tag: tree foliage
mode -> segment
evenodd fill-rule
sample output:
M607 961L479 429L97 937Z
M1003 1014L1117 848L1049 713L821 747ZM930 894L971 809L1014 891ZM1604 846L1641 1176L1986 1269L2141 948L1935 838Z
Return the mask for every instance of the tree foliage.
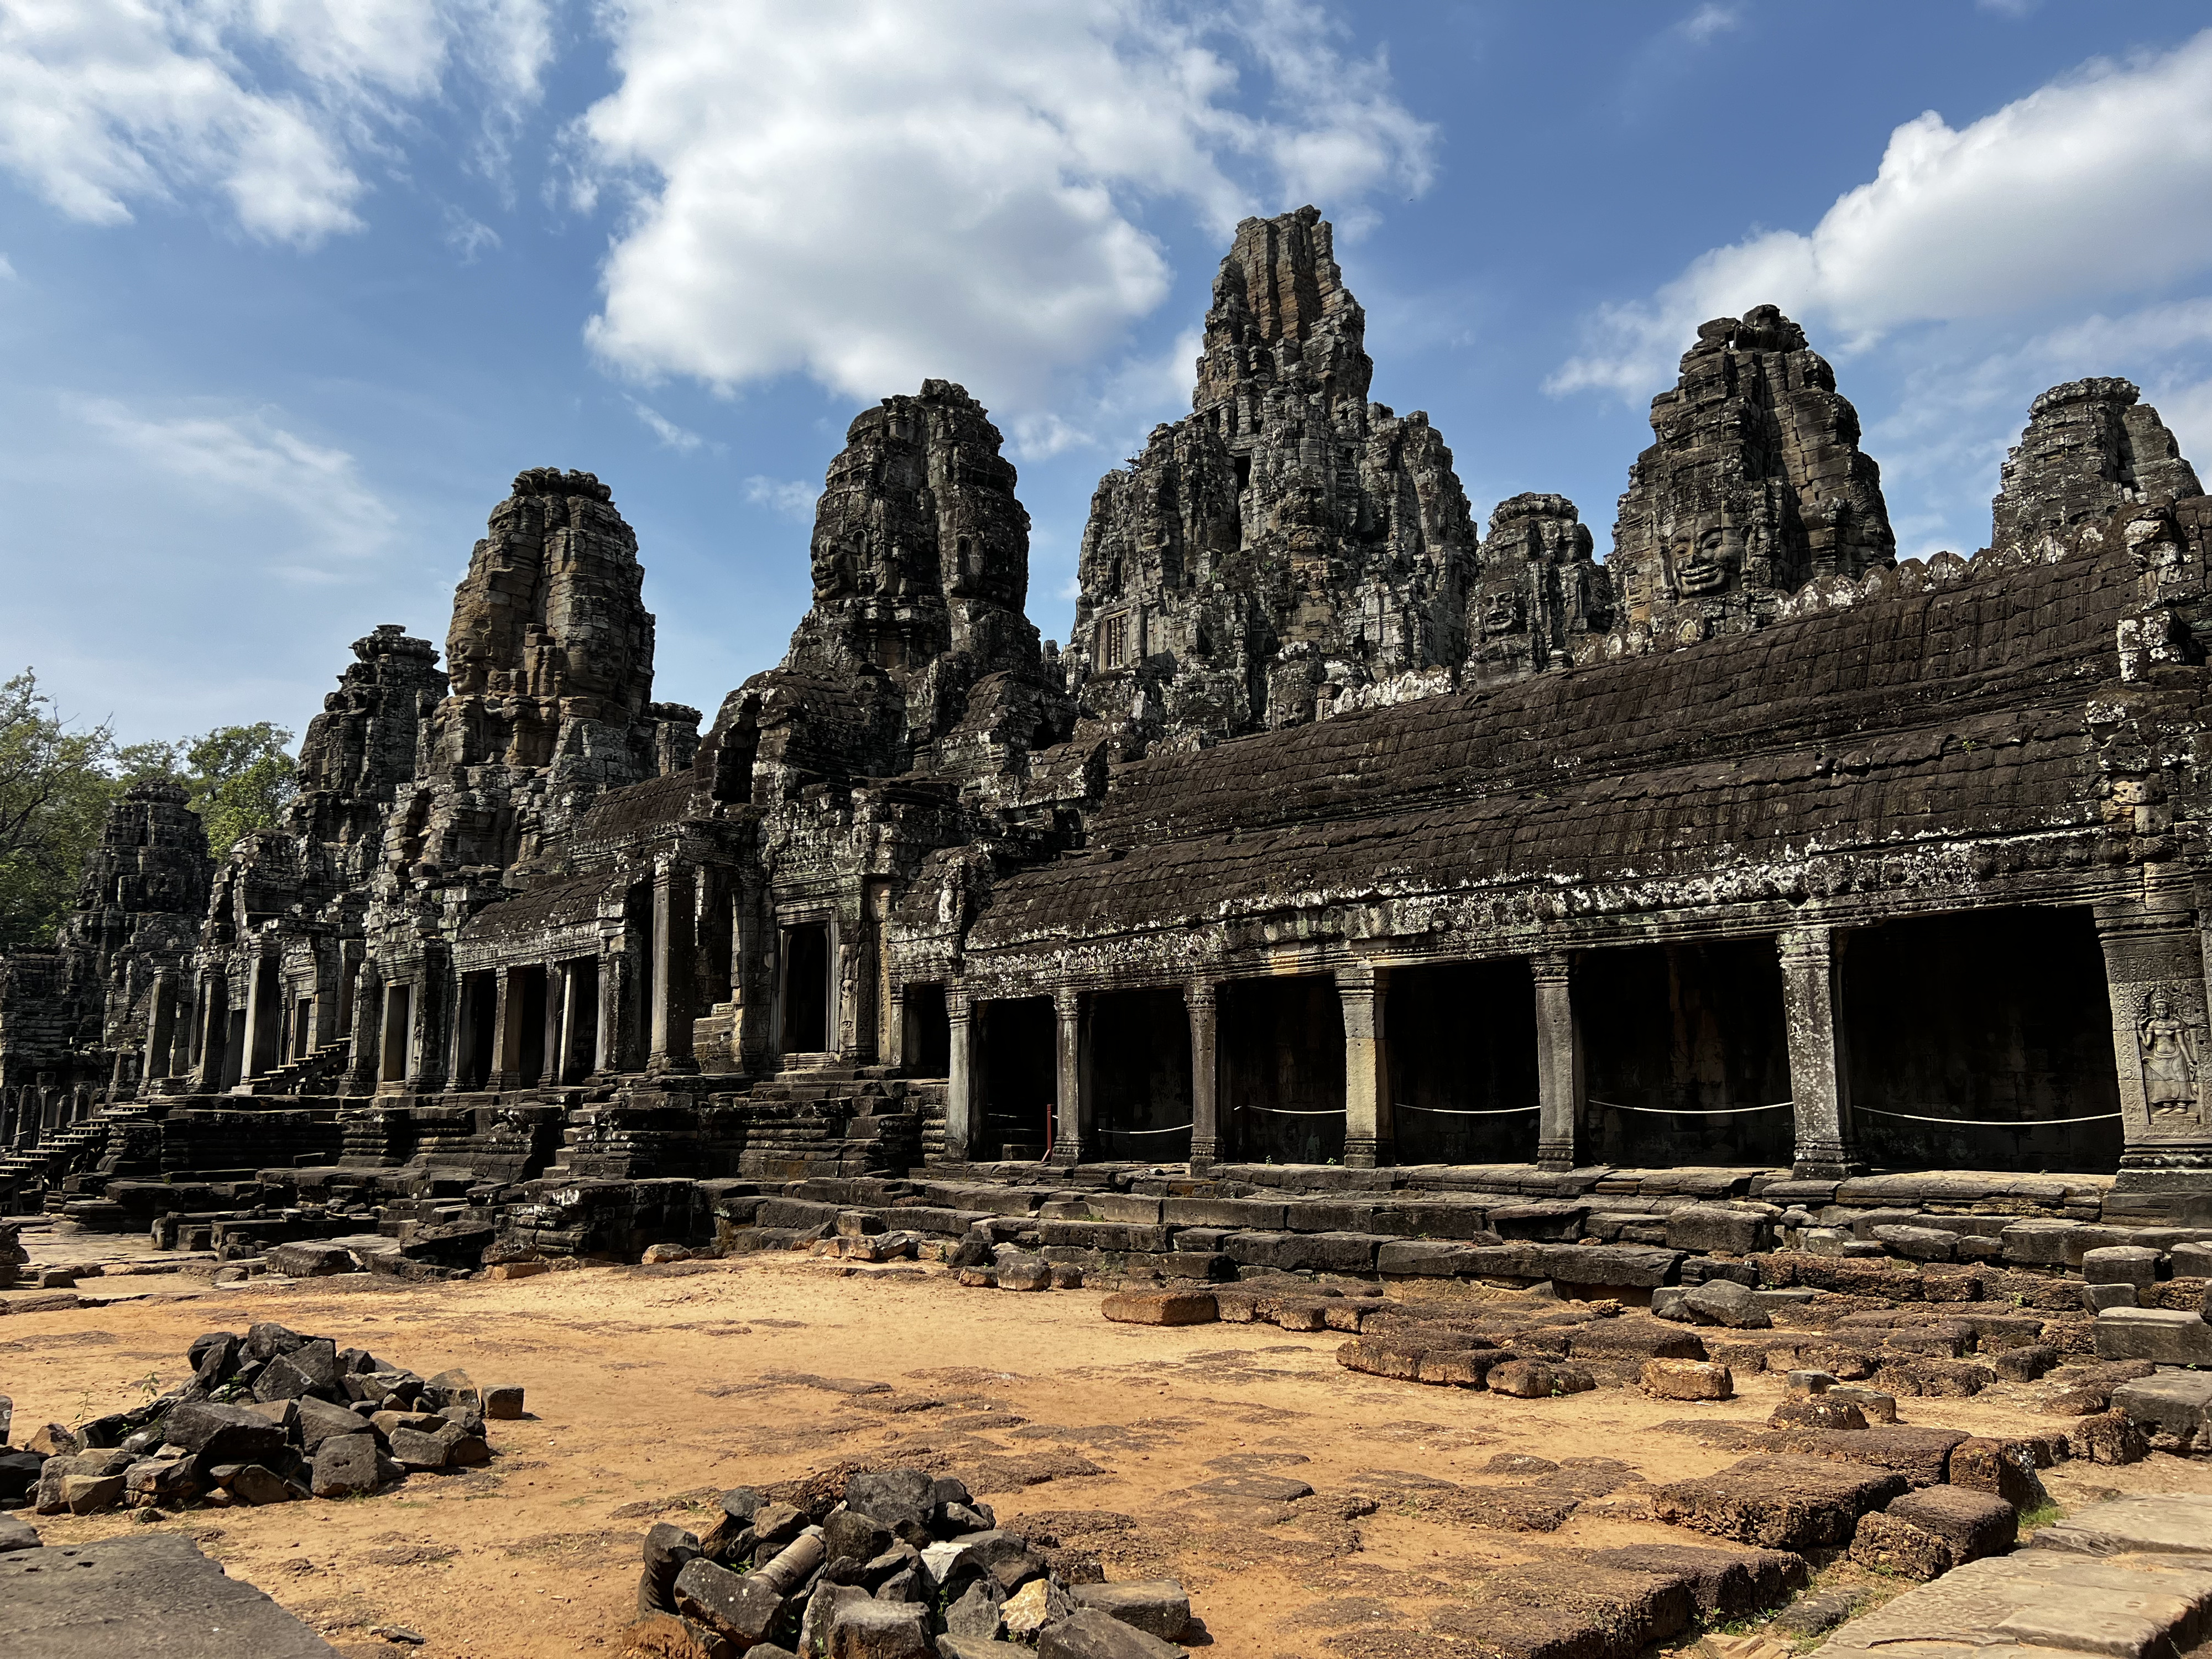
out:
M292 733L269 722L217 727L198 737L117 746L106 723L86 726L61 713L27 668L0 685L0 949L50 944L59 921L75 902L86 859L99 841L107 807L131 783L163 779L179 784L205 823L211 850L219 858L246 834L274 827L295 788L295 763L285 750Z

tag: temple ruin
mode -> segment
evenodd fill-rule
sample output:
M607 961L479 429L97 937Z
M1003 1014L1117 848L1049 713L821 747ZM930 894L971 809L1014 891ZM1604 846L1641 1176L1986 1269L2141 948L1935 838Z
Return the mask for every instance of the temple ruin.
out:
M1370 398L1362 318L1313 209L1242 224L1214 286L1191 409L1097 489L1064 647L1027 620L1028 518L986 410L942 380L861 412L829 469L811 542L812 601L782 662L732 691L712 717L653 698L653 628L637 544L607 485L586 471L526 471L476 546L442 650L392 624L365 633L301 744L298 793L278 829L212 850L179 790L143 785L121 799L57 945L0 963L0 1180L9 1204L135 1229L181 1208L375 1202L426 1221L469 1211L508 1249L575 1248L578 1207L674 1204L676 1188L917 1177L1103 1188L1143 1170L1187 1194L1267 1188L1647 1196L1694 1170L1730 1191L1813 1204L1867 1176L2082 1176L2018 1189L2014 1207L2124 1224L2212 1219L2205 777L2212 504L2157 415L2124 380L2074 381L2034 400L1978 554L1899 561L1875 465L1830 366L1772 306L1701 326L1631 469L1604 560L1573 501L1521 494L1478 526L1441 434Z

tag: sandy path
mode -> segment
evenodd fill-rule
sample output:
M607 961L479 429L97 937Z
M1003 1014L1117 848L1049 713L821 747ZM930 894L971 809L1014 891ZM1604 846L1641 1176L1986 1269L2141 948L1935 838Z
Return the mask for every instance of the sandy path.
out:
M1537 1403L1355 1376L1333 1363L1337 1335L1226 1324L1164 1330L1107 1324L1095 1293L960 1291L936 1268L866 1277L794 1255L657 1268L592 1267L514 1282L336 1290L306 1281L0 1321L0 1390L15 1397L18 1431L118 1408L182 1379L182 1350L198 1332L272 1319L428 1373L459 1364L480 1382L525 1384L532 1420L493 1425L494 1463L360 1499L192 1512L167 1521L349 1650L392 1653L368 1627L404 1624L428 1638L425 1655L557 1656L609 1649L632 1616L640 1534L681 1493L787 1477L842 1459L914 1459L974 1472L1003 1522L1025 1517L1103 1558L1109 1577L1179 1576L1224 1659L1319 1652L1332 1631L1407 1627L1486 1567L1573 1548L1686 1536L1650 1521L1633 1484L1587 1503L1553 1534L1497 1530L1423 1517L1418 1479L1477 1480L1497 1453L1619 1459L1653 1482L1714 1470L1735 1455L1653 1426L1692 1415L1759 1424L1780 1397L1780 1378L1750 1376L1738 1401L1691 1407L1614 1389ZM2130 1469L2062 1468L2050 1483L2063 1503L2109 1490L2212 1491L2212 1466L2160 1456ZM2032 1389L2000 1386L1973 1400L1902 1401L1908 1420L1985 1433L2059 1426L2027 1409ZM1289 1506L1190 1491L1196 1482L1272 1468L1310 1482L1317 1496ZM141 1524L125 1513L38 1521L49 1543L93 1538ZM855 1395L763 1377L781 1371L890 1383L890 1393ZM1101 1510L1135 1518L1133 1528L1054 1516Z

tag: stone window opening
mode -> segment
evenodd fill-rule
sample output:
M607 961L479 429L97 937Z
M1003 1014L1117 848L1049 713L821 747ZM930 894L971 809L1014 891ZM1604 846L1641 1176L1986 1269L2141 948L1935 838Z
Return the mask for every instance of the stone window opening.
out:
M1233 458L1234 471L1237 489L1240 495L1250 487L1252 462L1249 454L1241 454Z
M1129 617L1125 614L1108 617L1101 625L1101 659L1103 668L1111 669L1124 667L1129 659Z
M466 1091L484 1089L493 1068L493 1036L496 1021L497 976L494 970L464 973L460 991L459 1047L455 1080L456 1086Z
M380 1082L399 1084L405 1079L408 1063L412 987L405 983L387 988L382 1035L382 1049Z
M945 985L937 982L909 983L904 987L900 1006L902 1022L902 1048L905 1070L913 1076L928 1079L948 1078L951 1071L951 1027Z

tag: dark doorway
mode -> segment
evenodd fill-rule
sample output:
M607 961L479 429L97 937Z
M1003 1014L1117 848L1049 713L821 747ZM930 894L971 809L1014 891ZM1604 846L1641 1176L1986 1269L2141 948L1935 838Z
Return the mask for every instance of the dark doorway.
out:
M983 1141L987 1146L996 1144L1000 1158L1035 1158L1043 1155L1057 1099L1057 1017L1049 997L977 1002L973 1016L978 1025L983 1107Z
M1872 1166L2096 1173L2116 1170L2123 1148L2123 1125L2117 1120L2064 1124L2048 1120L2101 1116L2120 1111L2106 969L2091 913L2086 908L2014 908L1903 921L1843 935L1843 1006L1855 1132L1860 1155ZM2005 1120L2000 1127L1913 1121L1929 1117Z
M579 1083L597 1066L599 988L598 960L585 957L563 964L560 981L563 999L561 1023L561 1054L556 1081L563 1084Z
M1316 1164L1341 1161L1344 1148L1345 1045L1341 1006L1334 980L1321 975L1225 981L1218 993L1218 1045L1220 1066L1219 1104L1223 1131L1239 1161Z
M253 999L254 1026L248 1075L258 1076L275 1069L280 1062L283 1027L283 994L279 966L273 959L257 963Z
M459 1012L460 1024L457 1086L463 1091L481 1090L487 1085L492 1066L492 1041L496 1013L496 975L489 970L463 975Z
M806 923L786 928L783 937L784 970L781 1047L786 1054L819 1053L829 1049L830 939L826 923Z
M1528 1163L1536 1157L1539 1127L1534 981L1525 958L1392 970L1387 981L1385 1013L1396 1163Z
M914 983L905 986L902 1002L904 1026L902 1034L902 1050L905 1069L915 1076L934 1079L950 1076L951 1030L945 988L940 983Z
M1792 1161L1795 1133L1779 957L1772 939L1683 943L1583 952L1576 960L1573 996L1583 1046L1587 1091L1598 1135L1597 1160L1635 1168L1691 1164L1778 1166Z
M1178 989L1149 989L1097 994L1090 1000L1088 1013L1093 1135L1100 1155L1109 1159L1180 1162L1189 1157L1192 1115L1192 1076L1189 1027L1184 999Z
M510 982L509 1020L513 1027L516 1060L516 1080L520 1086L534 1086L544 1079L546 1065L547 969L541 964L515 969Z
M411 987L403 984L387 988L383 1027L380 1081L390 1083L402 1082L405 1079L409 1052L409 1029L411 1010Z

